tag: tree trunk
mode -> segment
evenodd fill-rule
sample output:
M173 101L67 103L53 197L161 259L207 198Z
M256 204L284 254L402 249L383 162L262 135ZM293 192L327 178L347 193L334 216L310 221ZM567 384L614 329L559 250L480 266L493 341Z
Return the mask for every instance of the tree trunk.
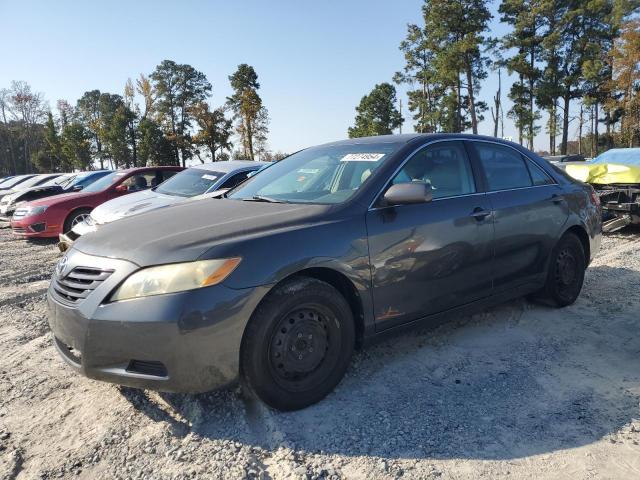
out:
M529 103L530 111L529 126L529 130L528 147L530 151L534 149L534 116L534 82L533 73L529 78ZM530 67L532 73L535 65L534 51L532 47L530 54Z
M499 68L498 73L498 89L496 94L494 97L495 112L494 123L494 137L498 137L498 130L500 117L501 101L501 71Z
M461 100L461 84L460 79L458 74L457 80L456 93L457 97L456 104L456 122L455 129L456 133L462 132L462 118L461 107L462 109Z
M579 139L578 144L578 154L582 155L582 147L583 125L583 107L582 102L580 106L579 124L578 135Z
M246 128L247 133L247 143L249 154L250 160L254 160L253 143L253 132L251 124L251 122L248 118L246 123L247 129Z
M137 144L135 136L135 129L133 125L133 123L130 127L130 133L132 148L132 154L133 166L137 168Z
M592 105L589 112L590 130L590 157L594 157L595 146L594 141L594 106Z
M598 103L597 101L593 107L595 111L594 110L595 123L595 127L593 131L593 135L596 148L595 149L596 153L593 157L598 157L598 143L600 143L599 139L598 130L598 118L599 114L598 109Z
M473 89L473 75L471 61L467 59L467 65L466 72L467 80L468 102L471 118L473 134L477 135L478 131L477 119L476 115L474 94Z
M569 125L569 113L570 101L571 95L569 90L563 95L563 127L561 149L561 154L566 156L567 150L568 137Z

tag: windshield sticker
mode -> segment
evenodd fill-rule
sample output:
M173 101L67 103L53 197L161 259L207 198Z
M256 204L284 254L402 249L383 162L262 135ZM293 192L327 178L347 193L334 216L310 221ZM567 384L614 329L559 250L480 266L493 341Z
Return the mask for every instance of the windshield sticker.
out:
M216 176L207 174L202 175L202 177L203 179L215 181L217 178Z
M303 174L314 174L318 173L319 169L300 169L299 168L298 173Z
M353 161L376 162L386 155L382 153L351 153L342 157L341 161L346 162Z

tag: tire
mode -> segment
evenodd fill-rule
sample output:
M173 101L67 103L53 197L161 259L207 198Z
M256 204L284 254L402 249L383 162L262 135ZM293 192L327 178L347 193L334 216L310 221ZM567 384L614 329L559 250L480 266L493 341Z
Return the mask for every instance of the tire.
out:
M271 407L283 411L298 410L318 402L333 390L342 379L350 362L355 342L355 328L352 312L345 298L332 286L322 281L306 277L297 277L278 287L263 300L254 313L247 326L243 338L240 357L241 379L244 389Z
M63 227L63 233L67 233L72 230L72 229L76 224L84 220L84 218L90 214L91 210L90 208L83 208L72 211L65 220Z
M585 252L581 242L575 234L567 233L560 238L552 252L548 269L546 283L540 294L541 299L557 307L564 307L573 304L579 296L582 288L586 266Z

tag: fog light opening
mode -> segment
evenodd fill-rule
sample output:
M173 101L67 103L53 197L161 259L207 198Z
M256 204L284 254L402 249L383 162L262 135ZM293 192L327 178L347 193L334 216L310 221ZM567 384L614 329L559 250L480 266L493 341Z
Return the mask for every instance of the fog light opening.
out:
M126 369L127 372L132 373L158 377L163 378L168 378L167 368L161 362L153 361L131 360L130 361Z

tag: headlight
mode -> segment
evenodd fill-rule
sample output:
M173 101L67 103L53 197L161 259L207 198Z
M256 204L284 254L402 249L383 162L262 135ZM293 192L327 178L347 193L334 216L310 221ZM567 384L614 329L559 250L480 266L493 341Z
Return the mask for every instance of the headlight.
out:
M43 213L47 210L48 206L37 206L35 207L29 207L24 216L25 217L29 217L39 215Z
M111 301L117 301L134 298L171 293L194 289L218 284L230 275L240 262L242 258L229 258L227 259L216 259L164 265L141 269L127 278L111 297Z

